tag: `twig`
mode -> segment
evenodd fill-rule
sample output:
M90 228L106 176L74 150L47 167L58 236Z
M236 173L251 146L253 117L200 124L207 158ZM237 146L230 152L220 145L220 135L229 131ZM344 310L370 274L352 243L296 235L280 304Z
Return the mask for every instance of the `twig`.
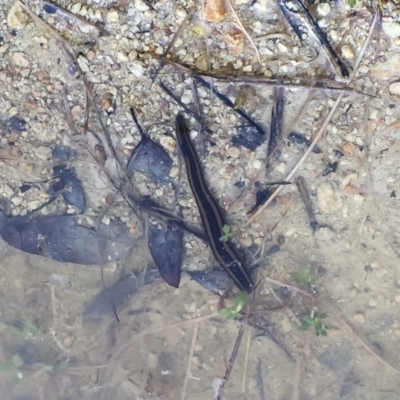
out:
M184 383L182 391L181 400L185 400L186 391L187 387L188 381L191 375L191 367L193 360L193 356L195 348L196 340L197 340L198 328L198 323L196 323L194 327L192 338L191 347L189 353L187 367Z
M216 389L216 393L215 400L222 400L226 384L228 381L231 373L233 369L243 336L246 325L246 322L250 316L251 308L254 298L250 297L246 305L244 317L240 325L238 334L235 342L234 347L228 362L223 379L219 380L220 384Z
M248 39L255 50L257 56L258 62L260 66L262 65L260 55L257 47L255 43L246 29L243 25L233 6L231 2L231 0L225 0L225 2L240 28L240 29L245 35Z

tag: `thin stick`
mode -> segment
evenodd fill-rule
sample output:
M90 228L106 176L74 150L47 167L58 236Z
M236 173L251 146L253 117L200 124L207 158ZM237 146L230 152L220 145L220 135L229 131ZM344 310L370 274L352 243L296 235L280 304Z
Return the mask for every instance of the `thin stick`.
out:
M252 335L251 329L249 329L247 333L246 351L245 356L243 373L242 386L242 392L243 396L245 394L246 386L246 380L248 371L249 357L250 347Z
M237 336L233 350L228 362L223 379L221 381L219 386L216 391L216 400L222 400L226 384L228 381L234 366L240 345L242 341L244 332L246 326L246 322L250 316L251 308L253 301L251 297L246 306L244 317L240 325L239 331Z
M245 35L248 39L255 50L257 56L258 62L260 66L262 65L260 55L257 47L255 43L243 25L233 6L231 2L231 0L224 0L227 5L231 13L235 19L241 30Z
M196 323L194 327L192 338L191 346L189 354L186 373L182 392L181 400L185 400L186 391L189 378L191 375L191 366L193 361L193 357L195 346L197 340L198 328L198 323Z
M331 109L326 119L312 142L307 150L293 169L286 178L287 181L291 180L293 177L295 175L314 148L319 140L325 132L329 123L337 109L344 95L344 92L341 92L338 97ZM353 73L350 79L350 83L353 80L358 68L365 53L367 47L370 41L374 31L376 24L378 20L378 14L375 14L374 19L371 25L369 33L366 39L359 55L356 62ZM245 228L249 226L261 213L272 201L279 194L283 187L281 184L275 191L261 207L248 219L244 225Z

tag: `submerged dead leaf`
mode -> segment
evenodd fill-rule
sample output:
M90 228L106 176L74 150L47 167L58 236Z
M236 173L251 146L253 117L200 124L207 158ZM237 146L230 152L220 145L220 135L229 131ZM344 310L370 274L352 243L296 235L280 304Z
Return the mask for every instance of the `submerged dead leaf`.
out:
M216 23L220 22L224 20L228 13L228 10L226 6L225 0L208 0L205 5L205 17L208 22L212 22Z
M230 54L234 56L238 56L241 55L244 49L244 36L243 32L237 29L233 28L229 32L225 34L223 38L225 42L228 46L228 50Z

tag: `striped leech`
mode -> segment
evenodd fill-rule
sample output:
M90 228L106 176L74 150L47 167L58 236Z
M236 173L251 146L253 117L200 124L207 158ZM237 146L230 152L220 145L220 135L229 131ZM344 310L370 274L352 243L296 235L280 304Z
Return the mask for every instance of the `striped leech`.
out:
M182 115L178 115L176 119L176 129L177 141L184 159L186 166L188 180L197 204L204 229L208 238L213 255L233 280L239 289L251 293L253 286L249 274L242 265L234 250L232 243L220 240L223 233L224 222L222 214L215 200L206 185L201 169L200 163L195 149L189 135L189 131Z

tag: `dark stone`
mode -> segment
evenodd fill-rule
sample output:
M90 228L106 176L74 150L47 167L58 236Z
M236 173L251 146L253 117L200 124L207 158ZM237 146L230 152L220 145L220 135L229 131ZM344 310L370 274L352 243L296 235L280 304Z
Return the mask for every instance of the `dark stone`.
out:
M10 118L10 124L12 128L13 129L19 132L22 132L26 130L26 121L21 118L17 117L18 116L14 116Z

